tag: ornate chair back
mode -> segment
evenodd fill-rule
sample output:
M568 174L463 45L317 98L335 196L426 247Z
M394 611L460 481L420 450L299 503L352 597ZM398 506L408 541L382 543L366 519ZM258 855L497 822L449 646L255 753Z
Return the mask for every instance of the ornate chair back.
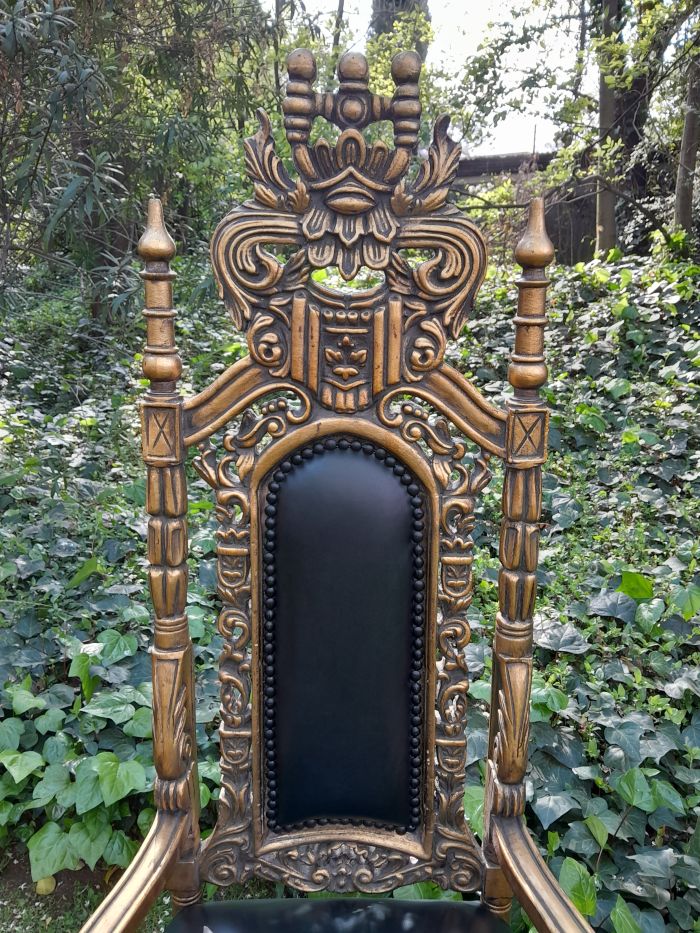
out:
M522 825L532 669L532 620L548 411L537 394L547 375L543 354L546 265L553 259L541 201L535 201L516 257L523 269L508 378L513 390L504 408L496 407L444 360L448 341L459 336L486 270L486 247L480 231L447 201L461 152L442 116L414 178L408 173L420 130L419 57L400 53L392 64L393 97L370 93L367 60L355 52L341 57L337 93L315 92L316 65L310 51L298 50L289 55L284 123L297 178L276 153L267 116L260 111L260 131L246 142L246 165L255 196L223 218L212 239L211 257L220 292L237 328L246 333L250 353L198 394L184 400L176 390L181 366L174 339L170 261L175 251L155 199L138 252L145 261L147 344L143 366L151 385L143 404L143 453L147 468L150 579L155 615L153 648L155 793L159 816L148 854L96 916L104 922L142 879L127 919L135 917L156 886L144 876L164 877L178 907L196 902L202 881L222 884L259 877L308 891L381 893L425 878L461 892L479 891L492 912L506 917L514 889L541 930L589 930L556 885ZM221 655L221 788L218 823L204 843L199 838L192 647L186 618L187 540L186 449L197 446L196 470L216 491ZM480 846L465 821L463 805L466 760L468 608L472 598L473 533L477 498L489 481L493 457L505 462L499 601L495 630L485 838ZM326 287L314 273L331 266L348 282L365 266L382 281L362 291ZM393 123L393 147L364 140L362 129L382 119ZM341 130L336 142L310 141L312 122L321 115ZM292 248L286 262L275 253Z

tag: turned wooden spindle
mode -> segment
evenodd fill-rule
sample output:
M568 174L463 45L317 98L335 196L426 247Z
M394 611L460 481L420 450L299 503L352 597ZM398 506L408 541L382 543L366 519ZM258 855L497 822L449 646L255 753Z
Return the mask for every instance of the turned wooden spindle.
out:
M284 123L287 138L291 146L305 145L308 141L311 125L318 111L317 96L312 88L317 75L317 69L314 55L308 49L296 49L289 54L287 61L288 80L285 97L283 101Z
M322 116L342 129L362 129L372 122L388 119L394 124L394 143L397 148L412 151L417 143L420 125L421 107L418 84L422 63L416 52L401 52L393 58L391 70L396 89L392 97L374 94L369 90L370 72L366 57L360 52L347 52L338 60L337 73L339 83L337 92L316 93L313 86L317 76L316 60L309 49L295 49L287 58L288 83L283 103L284 121L287 139L299 158L298 148L308 143L312 123L316 116Z
M515 257L523 272L517 283L519 291L518 310L514 321L516 329L515 345L508 371L508 379L514 390L514 400L529 402L537 399L539 389L546 380L548 372L544 360L544 329L546 324L545 309L546 292L549 282L544 270L554 257L554 248L546 232L544 200L536 197L531 203L527 228L516 247Z
M390 105L391 117L394 127L394 143L397 148L413 150L417 144L422 110L418 84L422 63L420 56L416 52L408 51L397 54L392 60L391 72L396 88Z
M164 224L161 200L149 200L147 226L136 250L145 263L145 310L147 337L142 370L151 383L142 404L142 434L143 458L147 466L146 508L149 515L148 532L149 581L154 610L153 669L154 762L157 775L154 792L158 809L169 811L189 811L190 827L169 883L177 907L193 901L199 896L194 857L199 845L199 796L196 759L193 659L186 610L188 572L187 499L183 434L183 401L176 388L183 367L175 344L174 323L176 313L172 306L172 282L175 276L168 266L175 254L175 245Z

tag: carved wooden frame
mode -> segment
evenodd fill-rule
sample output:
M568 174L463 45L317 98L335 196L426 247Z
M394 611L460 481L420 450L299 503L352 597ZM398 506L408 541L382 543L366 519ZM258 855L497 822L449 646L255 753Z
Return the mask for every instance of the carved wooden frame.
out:
M160 201L150 201L148 226L138 248L145 262L147 336L144 371L151 383L142 408L144 459L148 468L149 558L154 611L154 750L158 820L137 862L83 930L131 930L165 883L179 908L198 900L202 880L225 884L259 876L307 890L380 892L427 877L458 891L477 891L494 912L506 918L514 889L539 930L590 931L549 873L522 825L532 669L532 621L539 528L542 464L546 457L547 413L537 394L547 375L543 350L546 265L553 259L541 200L533 202L527 231L515 254L521 267L515 346L508 373L514 395L501 410L444 361L447 340L458 336L486 270L486 247L479 231L446 201L461 149L447 134L448 118L438 119L430 151L412 182L406 176L420 125L419 56L405 52L393 59L394 96L372 95L365 57L351 52L340 59L337 94L314 92L315 64L310 51L298 50L289 55L285 126L298 176L294 181L275 152L267 117L260 111L261 130L246 143L246 164L255 198L226 215L213 236L210 252L220 291L237 327L246 332L250 353L192 399L176 393L181 366L174 340L170 262L175 246L164 228ZM316 825L278 832L264 814L260 703L261 629L257 606L263 570L258 528L268 476L328 439L378 447L420 480L429 502L428 647L438 650L437 665L420 660L431 707L421 747L428 760L421 779L421 819L405 833L373 825ZM217 827L203 845L199 840L192 651L185 614L187 577L185 450L197 445L195 467L216 492L218 530L222 703L221 721L222 783ZM466 667L475 499L488 482L492 455L505 462L498 614L496 624L484 846L480 848L466 824L462 805L466 756ZM339 293L316 284L310 272L332 264L350 281L362 264L383 273L385 282L365 292ZM394 123L394 148L365 142L360 130L381 118ZM309 146L310 123L320 114L343 130L334 146L321 139ZM433 255L412 269L402 250L432 251ZM296 246L296 252L283 264L264 247ZM220 456L210 437L231 423ZM465 438L478 450L469 467Z
M479 848L465 822L462 802L466 752L466 668L462 652L470 634L464 613L471 599L471 533L474 523L474 498L489 480L488 454L481 455L470 472L461 462L465 446L446 435L441 440L425 419L411 416L441 452L439 469L416 450L409 426L403 426L408 439L368 420L354 420L322 414L285 434L276 427L275 438L251 464L249 449L238 444L252 436L250 427L224 438L224 446L230 453L217 465L213 449L206 445L196 463L198 471L216 490L221 511L219 592L224 604L218 628L226 640L222 662L222 787L217 827L203 849L201 878L221 884L257 875L307 890L382 892L429 876L454 890L478 890L484 865ZM251 588L251 571L259 557L255 539L255 504L261 479L302 445L337 436L373 442L408 465L432 494L434 568L441 564L441 586L427 584L430 595L429 641L438 645L440 674L435 665L428 665L428 696L437 713L436 727L429 718L427 747L436 749L436 761L430 760L425 786L437 785L435 809L430 799L422 832L402 836L374 828L332 825L288 833L281 841L265 833L259 797L254 790L260 787L259 740L261 725L249 699L255 694L261 624L249 607L259 605ZM245 503L240 512L222 514L228 503ZM435 632L438 591L443 611ZM332 873L318 867L325 859L336 866ZM242 636L232 639L231 629L234 618ZM443 463L454 460L455 480ZM229 471L234 460L238 465L240 480ZM446 483L446 489L439 493L436 474ZM235 538L235 549L225 543Z

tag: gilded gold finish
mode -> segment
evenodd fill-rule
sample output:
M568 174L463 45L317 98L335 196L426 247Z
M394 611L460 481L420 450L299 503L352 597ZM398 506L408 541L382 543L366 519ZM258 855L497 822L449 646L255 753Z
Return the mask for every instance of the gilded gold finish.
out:
M391 65L396 90L390 98L370 92L368 62L357 52L339 59L337 93L316 93L313 54L303 49L290 54L284 125L298 175L293 180L275 151L268 118L260 111L260 131L246 143L246 165L255 196L223 218L212 239L211 258L222 296L238 328L246 332L250 354L187 401L176 391L181 365L174 340L171 260L175 247L164 227L160 202L152 201L139 252L145 262L147 342L143 369L151 384L142 405L143 453L147 468L150 582L155 613L153 659L157 823L133 865L84 930L132 930L164 885L180 907L198 899L201 881L229 884L258 876L305 890L380 892L427 877L457 891L481 890L483 902L505 919L514 891L540 931L590 931L547 870L523 826L542 465L546 457L547 411L537 392L544 382L545 267L552 258L541 201L535 201L516 257L521 266L515 345L507 375L514 391L504 410L495 406L444 360L448 340L458 336L486 271L486 249L481 233L446 200L460 157L444 116L437 121L429 153L411 182L406 174L418 137L420 59L404 52ZM324 821L279 828L266 805L266 768L262 736L261 518L272 473L310 445L333 440L383 447L419 481L425 518L425 658L420 690L425 712L414 822L400 831L380 824ZM221 789L217 827L203 844L199 840L192 651L186 619L187 549L185 450L197 445L196 469L215 492L218 529L218 590L221 601ZM480 847L465 822L463 804L466 759L468 607L471 601L475 501L489 481L493 456L505 462L498 612L496 623L484 845ZM347 281L364 265L383 274L384 282L366 291L339 292L316 283L311 272L333 264ZM360 130L381 118L394 123L394 148L366 142ZM314 117L323 116L342 130L336 144L308 141ZM285 264L268 251L279 245L297 247ZM428 255L413 269L402 254L408 248Z

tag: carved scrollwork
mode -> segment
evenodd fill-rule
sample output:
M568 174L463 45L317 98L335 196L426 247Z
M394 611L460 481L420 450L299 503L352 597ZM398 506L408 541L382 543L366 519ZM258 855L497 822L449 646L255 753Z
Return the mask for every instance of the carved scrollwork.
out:
M282 313L276 310L275 312L258 316L248 332L248 343L251 357L258 363L268 368L272 376L283 378L288 374L290 366L289 349L289 319Z
M217 228L211 241L211 255L221 295L232 316L235 326L240 330L246 330L256 311L265 313L270 299L276 294L293 291L307 280L309 271L304 265L303 256L284 265L265 249L267 245L279 246L300 245L301 231L298 219L293 215L278 211L240 208L231 212Z
M457 339L471 309L486 270L486 248L478 229L453 208L445 207L442 213L425 216L412 216L406 219L397 238L397 249L434 250L436 255L417 266L413 273L416 296L425 302L431 314L437 315L453 338Z
M250 409L244 413L237 431L227 433L224 437L223 444L225 449L234 453L236 457L236 465L240 478L244 479L253 467L258 451L258 447L264 440L267 435L271 441L284 436L290 426L304 423L309 417L311 410L308 397L301 396L301 407L291 408L288 400L283 397L272 399L264 404L259 415L254 414Z
M218 460L213 445L208 441L200 445L200 456L194 460L195 468L216 493L217 515L220 524L217 533L217 579L222 608L219 614L218 629L224 640L220 661L221 699L221 718L220 733L222 781L219 802L219 819L227 828L226 856L215 846L205 851L205 864L219 865L220 883L228 883L246 871L246 856L252 852L252 817L249 801L250 785L252 720L251 694L250 561L250 510L247 490L232 470L237 455L234 446L229 442L227 455Z
M300 180L293 182L290 178L281 159L277 156L272 138L270 121L264 110L258 109L256 114L260 123L260 128L254 137L247 139L244 144L246 169L249 178L253 181L255 200L266 208L289 211L295 213L302 213L308 208L309 198L305 184Z
M467 451L466 443L451 434L447 418L440 416L430 416L429 411L422 405L414 401L400 398L405 393L405 389L387 393L377 407L378 417L383 424L399 430L402 437L409 442L421 444L429 456L433 472L442 490L448 489L454 474L462 475L466 469L461 463Z
M439 847L439 863L409 856L396 850L379 846L347 841L319 841L273 852L261 857L258 872L262 877L308 891L327 891L337 893L359 892L366 894L381 894L401 886L431 877L443 886L462 891L477 890L480 881L481 863L476 851L466 850L464 836L456 833L453 840L454 849L450 849L450 841L442 834L436 848L436 855Z
M463 796L466 767L466 742L468 677L465 653L471 634L466 615L473 596L472 574L475 497L487 486L491 475L488 466L489 455L482 450L470 468L462 461L465 451L463 443L457 442L455 453L460 459L450 471L451 480L442 498L441 513L439 613L437 637L442 662L439 666L436 701L436 739L438 800L441 811L438 823L440 827L460 827L464 824ZM440 828L443 839L436 843L436 854L445 859L454 845L454 858L460 858L461 850L449 833Z
M246 142L246 167L254 189L254 198L225 216L212 239L212 262L220 290L238 328L248 331L251 357L279 380L290 376L312 392L323 407L343 412L366 409L381 390L401 379L416 384L443 364L447 333L457 337L485 272L486 248L479 231L446 202L461 150L448 134L449 117L443 116L435 123L433 143L413 182L406 179L415 140L416 86L404 76L418 74L420 63L409 55L397 69L397 94L391 100L368 92L368 67L361 54L341 61L354 77L341 85L338 95L317 95L311 90L316 67L309 52L294 53L289 66L299 72L285 101L285 123L299 177L293 181L275 150L269 118L259 110L260 130ZM338 341L327 332L346 323L359 302L319 286L311 277L312 270L336 266L344 280L353 280L362 266L385 273L385 282L374 289L360 313L368 317L367 338L345 333ZM383 113L396 120L395 148L366 142L359 130ZM344 129L334 145L321 138L310 146L308 129L315 114L323 114ZM403 249L434 253L413 270L400 254ZM285 265L269 251L270 247L293 245L299 248ZM305 364L294 368L293 342L303 331Z
M462 147L448 136L450 117L444 113L435 121L433 141L429 149L427 161L423 162L413 184L408 184L403 178L392 194L391 206L396 215L404 216L430 213L444 206L451 186L455 178Z
M407 319L405 325L404 356L404 375L407 381L411 383L420 381L426 373L439 367L443 361L447 342L444 328L440 320L433 318L425 317L425 308L418 312L410 315Z

